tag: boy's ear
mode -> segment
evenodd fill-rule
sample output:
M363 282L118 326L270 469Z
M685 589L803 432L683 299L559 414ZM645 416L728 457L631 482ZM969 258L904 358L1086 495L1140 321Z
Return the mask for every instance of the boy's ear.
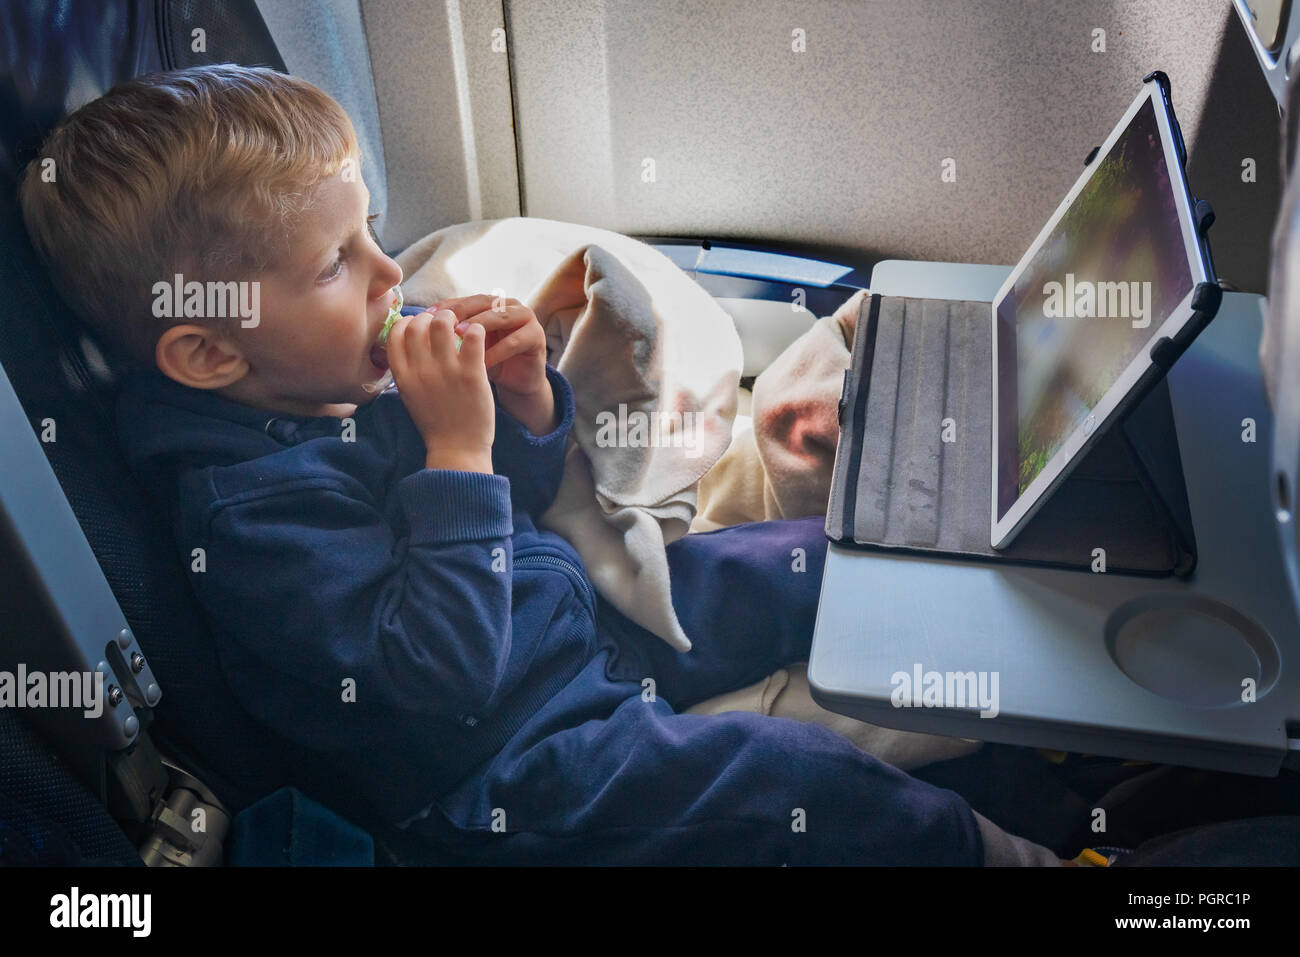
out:
M212 329L192 324L183 324L170 327L161 334L155 348L155 360L160 371L172 379L184 385L199 389L219 389L237 382L247 374L249 365L235 343L217 336Z

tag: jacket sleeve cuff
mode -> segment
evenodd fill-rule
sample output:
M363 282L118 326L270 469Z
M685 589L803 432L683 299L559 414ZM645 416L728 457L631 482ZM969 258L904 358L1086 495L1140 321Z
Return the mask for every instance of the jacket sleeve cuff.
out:
M445 469L429 469L425 468L402 479L398 484L398 493L410 527L410 545L437 544L488 539L509 538L513 533L510 481L503 475Z
M526 455L532 462L540 451L556 448L565 449L568 435L572 428L576 414L576 408L571 386L557 369L547 363L546 376L553 392L555 408L559 415L559 421L554 429L543 435L535 435L505 410L497 399L496 444L510 459ZM497 393L494 383L493 390L495 399Z

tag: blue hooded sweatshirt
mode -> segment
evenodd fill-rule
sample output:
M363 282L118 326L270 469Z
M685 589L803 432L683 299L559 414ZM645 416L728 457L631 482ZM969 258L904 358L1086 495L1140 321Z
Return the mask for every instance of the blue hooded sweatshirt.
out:
M359 822L398 823L421 811L500 749L527 719L572 679L595 652L595 594L578 555L564 539L533 522L556 498L575 410L571 387L558 370L546 367L561 421L548 435L535 436L497 404L492 474L425 468L426 447L395 389L390 388L346 419L265 412L177 383L155 371L133 373L123 380L116 413L120 438L132 470L167 514L180 555L211 625L224 677L241 705L287 748L292 780Z

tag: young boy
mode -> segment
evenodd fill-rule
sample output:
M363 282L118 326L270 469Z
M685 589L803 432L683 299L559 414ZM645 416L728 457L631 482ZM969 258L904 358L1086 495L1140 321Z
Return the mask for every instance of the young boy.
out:
M822 726L738 712L704 717L678 713L695 702L758 680L783 664L807 659L826 544L821 519L754 523L683 537L668 548L675 608L697 648L681 655L598 599L570 544L534 523L555 497L575 408L568 382L547 362L542 328L521 303L470 295L400 319L376 348L401 271L374 241L354 130L339 105L310 84L266 70L221 65L147 77L123 84L69 116L44 145L59 174L45 183L35 162L22 183L22 212L35 243L88 323L134 369L121 383L117 425L132 468L166 513L198 598L208 612L226 679L247 711L292 748L291 779L361 824L400 824L471 861L559 863L1059 863L1048 850L1000 831L953 794L907 777ZM793 549L805 549L807 569L793 570ZM387 365L398 388L383 389Z

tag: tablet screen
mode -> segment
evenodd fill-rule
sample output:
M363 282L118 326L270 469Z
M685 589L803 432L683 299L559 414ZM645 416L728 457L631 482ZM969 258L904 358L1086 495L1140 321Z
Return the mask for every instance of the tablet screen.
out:
M1185 190L1180 169L1172 182L1152 98L1148 96L1104 156L1097 157L1091 176L1019 270L1017 279L996 306L997 418L995 522L1006 515L1077 430L1091 425L1090 415L1194 287L1175 190Z

